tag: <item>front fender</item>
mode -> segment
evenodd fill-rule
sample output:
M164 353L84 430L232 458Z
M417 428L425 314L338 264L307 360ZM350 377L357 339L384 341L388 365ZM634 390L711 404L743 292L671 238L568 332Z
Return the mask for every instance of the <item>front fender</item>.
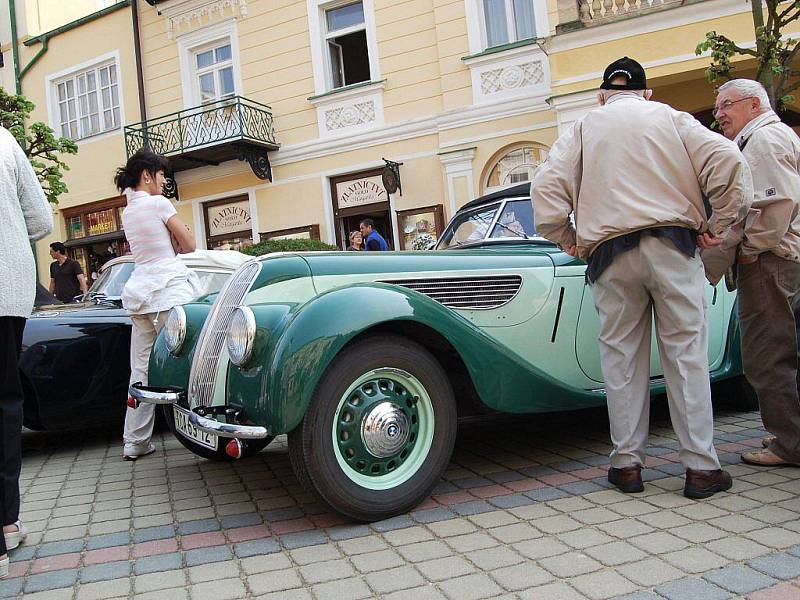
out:
M272 347L267 363L259 360L261 367L247 370L231 369L228 375L229 398L234 396L245 405L248 416L256 423L266 425L273 435L290 431L301 422L322 375L340 351L360 334L384 323L398 321L414 321L435 330L448 340L458 352L466 367L481 400L492 409L508 412L540 412L563 409L565 394L570 400L570 408L603 404L603 395L565 386L511 351L457 313L417 292L389 284L369 283L331 290L292 310L273 334Z

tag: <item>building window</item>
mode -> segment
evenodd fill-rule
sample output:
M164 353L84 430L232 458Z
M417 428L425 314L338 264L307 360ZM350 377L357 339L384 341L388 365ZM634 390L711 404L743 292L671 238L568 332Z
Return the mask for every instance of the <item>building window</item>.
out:
M490 169L485 188L487 192L530 181L538 166L547 157L547 152L544 148L531 145L524 145L503 152Z
M195 84L199 93L201 103L233 97L235 94L234 73L231 44L229 40L225 40L194 50Z
M328 86L332 89L371 80L368 44L363 2L357 2L324 10L324 22L326 47L328 67Z
M534 0L481 0L482 19L484 27L486 46L491 47L502 45L536 37L534 5Z
M109 64L86 70L56 82L57 106L61 135L74 139L82 139L119 128L121 123L117 69L115 64Z

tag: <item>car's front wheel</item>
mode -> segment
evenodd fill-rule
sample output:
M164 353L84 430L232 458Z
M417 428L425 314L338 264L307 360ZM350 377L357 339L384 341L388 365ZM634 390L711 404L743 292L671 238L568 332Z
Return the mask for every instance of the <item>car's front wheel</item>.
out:
M195 454L203 458L216 461L230 461L235 460L225 452L225 445L229 439L226 438L218 438L218 448L215 450L196 443L177 432L173 414L173 407L170 405L162 405L162 414L171 432L182 445ZM266 438L254 440L247 440L243 458L257 454L273 441L274 436L270 436Z
M405 338L392 335L376 335L352 344L333 361L319 383L303 421L289 435L290 458L296 474L304 485L317 493L333 510L356 521L376 521L408 511L427 497L448 465L453 450L457 426L457 414L451 385L439 362L423 347Z

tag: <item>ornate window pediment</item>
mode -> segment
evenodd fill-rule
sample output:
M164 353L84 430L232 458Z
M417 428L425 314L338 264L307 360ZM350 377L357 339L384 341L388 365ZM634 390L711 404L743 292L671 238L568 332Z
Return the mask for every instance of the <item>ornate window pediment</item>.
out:
M171 39L175 36L195 28L203 26L226 17L247 17L247 0L172 0L158 4L159 13L165 17L167 35Z

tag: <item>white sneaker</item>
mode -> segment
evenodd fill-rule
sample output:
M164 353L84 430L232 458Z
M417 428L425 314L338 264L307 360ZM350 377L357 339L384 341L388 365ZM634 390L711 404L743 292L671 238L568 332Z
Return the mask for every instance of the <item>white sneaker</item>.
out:
M124 460L134 461L141 457L148 455L155 452L155 445L151 442L144 444L125 443L123 451L123 456Z
M18 547L24 540L28 532L26 528L22 525L19 520L14 523L17 527L17 531L3 533L4 535L7 550L12 550Z

